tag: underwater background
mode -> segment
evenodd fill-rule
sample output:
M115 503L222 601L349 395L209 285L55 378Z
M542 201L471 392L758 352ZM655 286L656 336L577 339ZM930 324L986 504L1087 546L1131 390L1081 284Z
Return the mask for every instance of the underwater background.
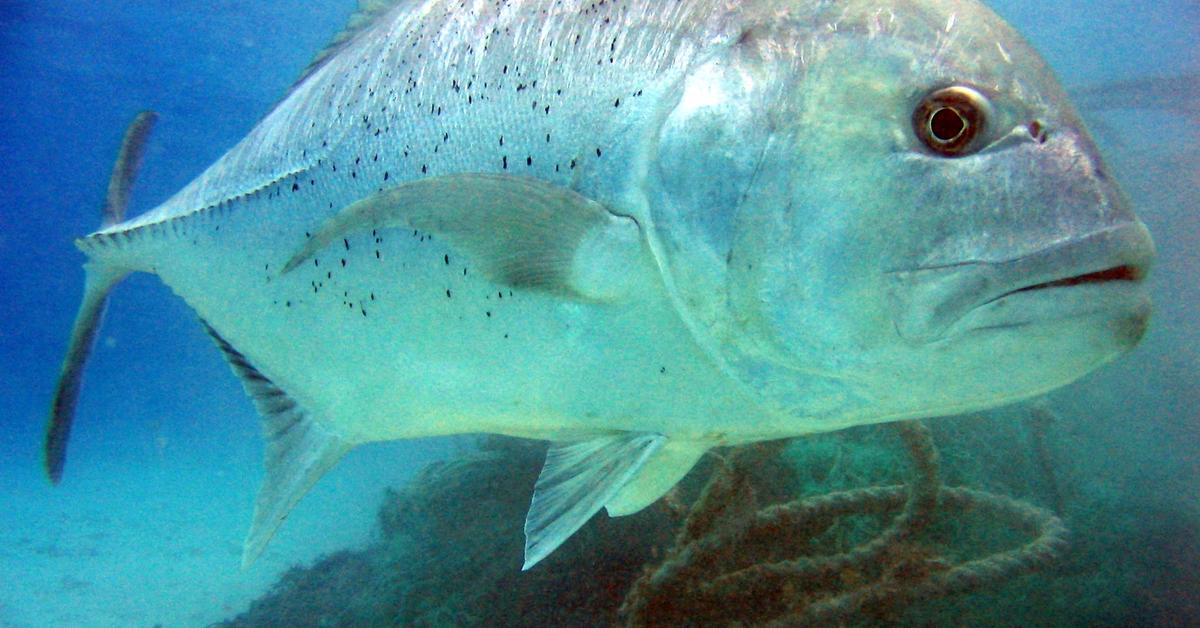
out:
M47 408L82 286L81 255L71 240L96 228L110 169L127 122L141 109L160 112L130 212L149 209L182 186L242 137L273 104L354 10L353 0L145 0L0 0L0 626L308 625L611 624L631 582L670 547L687 504L667 504L625 521L600 516L564 548L526 575L520 569L521 527L542 451L536 443L478 438L435 439L361 447L348 456L301 502L257 564L243 573L238 562L261 472L262 441L255 411L190 310L153 277L135 275L117 289L85 380L65 482L53 489L42 473L41 444ZM941 455L941 480L1013 496L1059 511L1071 532L1071 548L1057 564L971 594L873 607L847 621L1027 625L1200 625L1200 132L1200 6L1193 0L1010 0L989 3L1034 43L1073 94L1117 178L1155 237L1160 256L1150 279L1156 310L1149 335L1133 353L1046 399L1043 405L928 421ZM753 483L763 502L906 480L909 466L893 427L878 426L797 440L761 458ZM941 564L920 553L940 549L946 561L979 556L1028 541L978 514L947 513L897 565ZM806 552L843 551L887 525L883 517L852 517L806 539ZM713 459L695 470L678 498L690 502L721 462ZM851 587L868 574L845 571L836 586Z

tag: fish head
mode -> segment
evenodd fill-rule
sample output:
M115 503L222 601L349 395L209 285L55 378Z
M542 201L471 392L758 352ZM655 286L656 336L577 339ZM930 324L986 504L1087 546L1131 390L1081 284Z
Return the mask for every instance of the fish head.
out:
M1135 346L1147 328L1150 306L1144 280L1155 253L1152 243L1051 71L1032 48L1000 18L977 2L910 0L902 2L821 3L821 16L769 13L720 54L695 68L681 87L680 100L660 131L655 222L682 307L737 373L790 413L852 423L969 411L1034 396L1068 383Z

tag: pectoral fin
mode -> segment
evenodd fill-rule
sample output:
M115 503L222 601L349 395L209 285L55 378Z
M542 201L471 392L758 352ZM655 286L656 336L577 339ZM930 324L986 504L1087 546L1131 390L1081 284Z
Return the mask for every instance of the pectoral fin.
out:
M608 300L626 290L634 269L641 268L643 241L638 224L631 218L613 214L603 206L568 189L527 177L485 174L459 174L418 180L378 193L347 206L323 225L283 267L286 274L332 243L355 232L388 227L403 227L433 234L466 254L490 281L508 286L594 300Z
M532 501L525 525L526 544L523 570L527 570L548 555L579 529L599 510L619 492L666 440L663 435L648 433L622 433L581 442L552 444L548 451L545 464L536 484Z

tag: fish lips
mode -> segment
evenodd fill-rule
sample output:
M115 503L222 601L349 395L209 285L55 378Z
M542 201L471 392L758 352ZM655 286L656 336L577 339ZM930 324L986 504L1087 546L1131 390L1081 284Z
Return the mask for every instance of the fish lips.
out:
M1106 316L1123 323L1116 334L1130 347L1143 335L1149 315L1149 299L1143 283L1156 253L1150 236L1144 224L1132 220L1051 245L1019 258L1000 262L970 261L886 272L889 302L896 331L904 340L921 345L977 331L1012 329L1061 319Z

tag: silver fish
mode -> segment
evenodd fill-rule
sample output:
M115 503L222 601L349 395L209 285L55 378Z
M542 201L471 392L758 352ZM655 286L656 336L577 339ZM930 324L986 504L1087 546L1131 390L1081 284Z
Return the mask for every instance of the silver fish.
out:
M81 375L109 289L129 272L154 272L197 312L263 416L268 468L243 556L248 565L308 488L353 446L374 441L483 431L552 441L526 520L525 569L546 556L603 507L613 516L636 512L666 493L709 448L909 418L948 415L1025 399L1069 383L1133 347L1146 329L1150 306L1143 281L1155 253L1148 232L1131 211L1053 75L1019 35L982 4L965 0L423 1L365 2L362 13L248 136L172 198L138 219L120 220L135 159L120 159L105 227L77 242L88 257L86 291L50 420L46 462L52 481L60 480ZM126 153L137 155L145 123L133 131Z

